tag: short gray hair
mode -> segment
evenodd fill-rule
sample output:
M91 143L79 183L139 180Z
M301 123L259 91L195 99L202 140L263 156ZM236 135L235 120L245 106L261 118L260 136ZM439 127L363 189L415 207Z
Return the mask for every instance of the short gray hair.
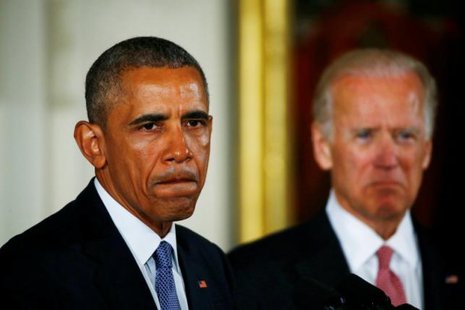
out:
M412 57L398 51L386 49L366 48L362 48L349 51L338 58L331 64L327 67L321 76L316 88L313 103L313 112L314 120L323 126L323 133L328 140L332 135L332 104L331 87L333 83L343 76L349 75L362 76L394 76L410 72L416 73L423 85L425 91L425 95L423 107L424 111L426 136L431 139L434 129L434 123L437 106L437 91L436 82L425 65Z

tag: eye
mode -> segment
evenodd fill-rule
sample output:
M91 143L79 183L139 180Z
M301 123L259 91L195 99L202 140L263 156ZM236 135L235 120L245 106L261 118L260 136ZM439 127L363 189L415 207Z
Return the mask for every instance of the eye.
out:
M202 119L192 119L190 120L186 120L185 123L186 126L189 127L193 128L206 126L206 121Z
M395 137L397 141L402 142L412 141L415 140L417 135L416 134L413 130L406 129L404 130L400 130L397 132Z
M363 129L359 129L355 132L355 136L358 140L362 140L363 141L367 140L371 138L373 133L372 130L364 128Z
M145 131L152 131L158 128L159 127L156 123L152 122L148 123L146 123L141 126L140 125L140 130Z

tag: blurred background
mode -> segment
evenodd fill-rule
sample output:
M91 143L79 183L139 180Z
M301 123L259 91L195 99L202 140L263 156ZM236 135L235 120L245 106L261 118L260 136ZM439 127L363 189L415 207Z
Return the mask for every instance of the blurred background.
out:
M426 174L419 198L413 210L423 224L434 229L447 246L464 236L462 190L465 183L461 147L464 131L462 123L465 119L462 75L464 71L464 14L460 0L387 0L383 1L305 0L133 0L0 0L0 244L54 212L76 197L93 175L93 170L80 153L73 139L74 124L85 117L84 84L85 75L92 62L106 49L117 42L132 36L155 35L174 41L188 50L204 68L210 86L211 113L214 117L211 160L206 184L193 217L182 222L221 246L226 251L236 245L308 219L325 204L329 187L329 176L318 169L314 161L310 142L311 100L315 83L324 67L333 59L348 49L363 46L392 47L413 55L426 63L438 81L440 99L432 164Z

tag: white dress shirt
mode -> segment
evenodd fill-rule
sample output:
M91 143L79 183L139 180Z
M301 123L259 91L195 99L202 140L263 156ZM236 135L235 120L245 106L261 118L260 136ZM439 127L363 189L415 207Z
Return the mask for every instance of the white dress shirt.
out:
M188 305L182 275L177 254L176 229L173 223L168 234L162 239L151 229L140 220L123 207L109 195L95 177L95 185L98 193L110 215L115 225L128 246L138 265L146 281L158 309L161 309L160 304L155 289L155 279L156 269L155 262L152 256L159 244L162 240L166 241L173 247L173 275L176 287L177 296L182 310L188 310Z
M351 272L359 276L374 285L376 279L378 268L378 260L376 254L377 250L383 245L389 245L394 251L390 265L391 269L401 279L406 294L407 302L420 309L423 309L423 281L421 261L419 253L419 249L414 230L410 212L408 211L402 220L395 234L389 240L383 240L377 233L364 223L345 210L338 202L332 189L326 207L326 211L332 226L340 242Z

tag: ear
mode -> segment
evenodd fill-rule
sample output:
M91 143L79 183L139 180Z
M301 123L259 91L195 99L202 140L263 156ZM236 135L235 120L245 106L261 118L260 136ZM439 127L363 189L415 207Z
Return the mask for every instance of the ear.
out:
M316 161L320 167L320 168L324 170L328 170L332 168L332 157L331 152L330 143L323 133L320 123L315 122L312 124L311 131L312 139L314 156Z
M75 126L74 137L82 153L87 160L97 169L104 167L106 163L106 159L104 151L104 137L103 132L99 126L85 121L79 121Z
M425 142L425 152L422 164L423 170L425 170L428 168L431 161L432 153L433 143L431 139L429 139L429 140Z

